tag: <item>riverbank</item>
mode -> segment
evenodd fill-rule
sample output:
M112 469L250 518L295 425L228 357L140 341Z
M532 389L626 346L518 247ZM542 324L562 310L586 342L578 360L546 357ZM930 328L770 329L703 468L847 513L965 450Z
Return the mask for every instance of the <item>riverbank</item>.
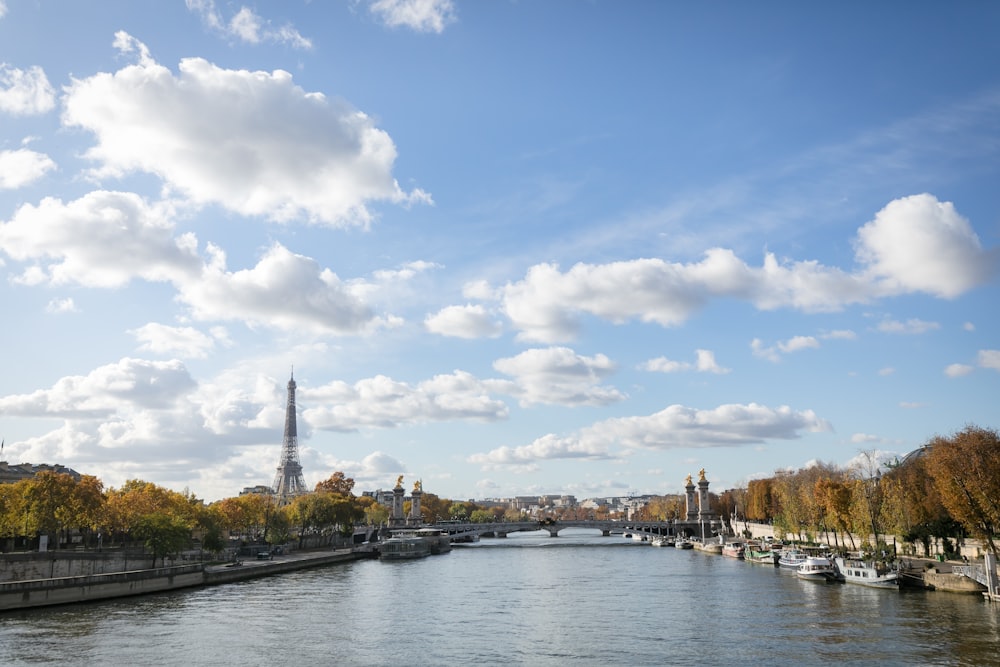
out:
M277 555L267 560L250 560L224 564L195 564L79 576L43 578L0 583L0 611L6 611L92 601L162 592L194 587L219 585L249 579L280 574L293 571L374 557L374 552L368 548L354 549L349 548L305 551Z

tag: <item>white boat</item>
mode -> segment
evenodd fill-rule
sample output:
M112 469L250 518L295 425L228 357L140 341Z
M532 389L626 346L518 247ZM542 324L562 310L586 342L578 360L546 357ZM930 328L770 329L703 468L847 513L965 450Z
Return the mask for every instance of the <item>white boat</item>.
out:
M675 541L674 547L680 549L693 549L694 545L693 542L686 538L680 538Z
M876 588L882 588L897 589L900 584L899 574L897 570L888 566L881 566L873 561L867 561L857 558L848 558L838 557L833 561L842 579L848 583L854 583Z
M839 580L838 574L833 562L829 558L818 556L808 556L803 563L801 563L796 571L797 576L802 579L820 581L834 581Z
M722 548L722 553L723 555L739 559L743 559L745 556L745 546L743 542L737 541L731 541L724 544Z
M782 549L782 551L778 561L779 566L786 568L796 569L807 560L807 555L801 550L792 548Z
M661 547L669 547L675 545L675 539L671 536L655 536L652 541L652 546Z

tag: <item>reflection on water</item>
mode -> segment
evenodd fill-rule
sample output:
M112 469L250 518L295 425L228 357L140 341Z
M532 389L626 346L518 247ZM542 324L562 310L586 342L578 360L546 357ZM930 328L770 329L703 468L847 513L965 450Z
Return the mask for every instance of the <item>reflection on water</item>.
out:
M257 665L262 664L452 664L617 665L768 663L862 665L995 665L1000 646L999 609L977 597L918 591L880 591L859 586L801 581L793 573L693 551L655 548L634 541L566 530L556 539L546 533L522 534L460 546L448 554L410 562L362 561L217 587L0 615L0 639L7 664Z

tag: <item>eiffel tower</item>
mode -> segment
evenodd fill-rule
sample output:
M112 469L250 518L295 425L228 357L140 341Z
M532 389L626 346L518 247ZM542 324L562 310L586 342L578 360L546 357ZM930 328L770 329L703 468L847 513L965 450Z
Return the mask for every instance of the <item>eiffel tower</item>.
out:
M302 473L302 468L298 456L295 395L296 385L293 372L287 386L288 393L287 397L286 416L281 456L273 487L275 496L282 505L287 503L297 496L307 492Z

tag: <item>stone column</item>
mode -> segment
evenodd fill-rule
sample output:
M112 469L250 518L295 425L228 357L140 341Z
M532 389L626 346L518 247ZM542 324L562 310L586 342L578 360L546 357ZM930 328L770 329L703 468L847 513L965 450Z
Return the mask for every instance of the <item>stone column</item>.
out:
M405 524L405 518L403 508L403 503L405 491L402 486L400 476L400 481L398 481L396 486L393 490L393 500L392 511L389 522L391 526L400 526Z
M689 474L686 480L686 521L697 521L698 510L695 503L695 486Z
M419 488L415 488L411 493L411 508L407 523L410 525L420 526L423 522L421 508L421 502L422 490Z
M709 494L708 490L709 484L702 471L698 484L698 516L699 520L709 520L714 516L710 508Z

